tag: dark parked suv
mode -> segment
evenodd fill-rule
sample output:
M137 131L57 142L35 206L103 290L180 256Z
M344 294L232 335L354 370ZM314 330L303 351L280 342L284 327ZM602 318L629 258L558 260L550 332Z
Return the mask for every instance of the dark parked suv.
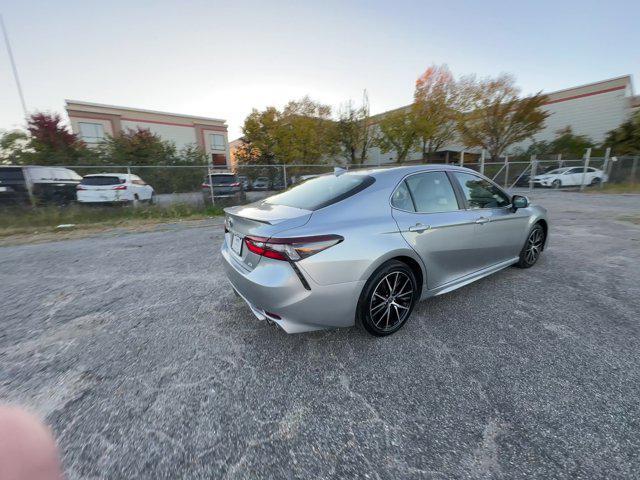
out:
M213 190L214 201L230 205L236 205L244 203L246 197L241 184L239 177L232 173L215 173L205 177L201 186L203 199L205 203L211 203L211 191Z
M15 204L21 205L30 204L50 204L63 205L75 201L76 197L76 188L82 177L72 170L66 168L37 166L0 166L0 205Z

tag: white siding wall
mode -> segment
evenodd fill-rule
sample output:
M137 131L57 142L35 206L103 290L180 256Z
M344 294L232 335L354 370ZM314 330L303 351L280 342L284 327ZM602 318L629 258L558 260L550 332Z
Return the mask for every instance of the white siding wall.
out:
M187 126L169 125L138 121L122 120L122 130L130 129L143 128L159 135L165 140L171 141L175 143L177 148L179 149L187 145L196 143L195 128Z
M617 127L626 120L628 113L628 100L623 89L551 104L544 107L550 114L546 121L545 129L537 134L534 138L538 141L544 140L549 141L554 139L558 130L570 126L575 134L589 136L595 143L601 143L605 138L607 132Z

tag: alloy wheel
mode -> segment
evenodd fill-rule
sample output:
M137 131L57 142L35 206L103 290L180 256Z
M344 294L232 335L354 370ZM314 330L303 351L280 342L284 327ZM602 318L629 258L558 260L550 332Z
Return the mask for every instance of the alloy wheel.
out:
M411 279L406 273L399 271L394 271L383 277L378 283L371 296L369 307L369 315L375 327L382 331L387 331L391 330L404 321L410 312L413 299L413 285Z
M530 265L534 264L538 258L541 252L544 241L544 234L542 228L534 228L531 232L528 238L525 252L524 257L525 261Z

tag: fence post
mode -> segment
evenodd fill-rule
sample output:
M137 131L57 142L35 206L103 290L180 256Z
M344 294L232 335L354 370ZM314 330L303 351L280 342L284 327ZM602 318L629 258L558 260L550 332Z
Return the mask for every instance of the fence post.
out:
M558 168L562 168L564 163L562 159L562 155L561 153L557 155L558 164Z
M484 175L485 167L485 149L482 149L480 163L480 172L483 176Z
M127 171L127 182L130 182L131 180L131 168L129 164L126 169ZM134 195L133 203L134 207L136 207L138 206L138 202L135 198L135 196Z
M631 183L636 183L636 176L638 165L638 161L639 157L635 156L633 160L630 177L631 177Z
M506 155L505 158L505 172L504 185L505 189L508 188L509 170L508 155Z
M604 186L604 182L609 180L607 173L611 150L611 147L607 147L605 151L605 156L603 165L602 170L603 172L606 176L606 180L601 181L599 187L601 190Z
M465 153L463 149L460 153L460 162L459 162L461 167L464 166L464 153Z
M208 164L207 177L207 181L209 185L210 195L212 204L212 208L215 204L214 195L213 184L212 186L213 181L212 176L212 164L210 163Z
M587 148L584 159L584 163L583 170L581 177L581 180L580 191L583 191L585 187L585 182L587 170L589 165L591 152L591 148Z
M287 182L287 178L286 165L284 164L282 165L283 169L283 179L284 189L286 190L288 186Z
M537 162L536 155L531 155L531 160L530 158L531 166L531 171L529 179L529 192L533 192L534 180L535 175L536 177L537 171Z

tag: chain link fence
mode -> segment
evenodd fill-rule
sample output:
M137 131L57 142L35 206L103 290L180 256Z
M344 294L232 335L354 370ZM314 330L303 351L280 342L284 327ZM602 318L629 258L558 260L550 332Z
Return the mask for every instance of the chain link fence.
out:
M123 204L135 206L142 203L154 203L162 206L185 204L204 208L211 205L226 206L254 202L316 176L332 172L335 166L331 164L272 164L268 165L239 165L230 170L222 170L208 166L171 165L119 166L0 166L0 210L16 206L36 207L51 204L62 207L72 205ZM505 188L532 188L543 186L561 189L596 189L611 184L632 184L640 181L639 162L640 156L613 156L591 157L588 150L582 158L564 158L558 154L541 157L506 157L493 161L482 156L466 163L463 157L455 163L483 174ZM560 181L541 185L539 176L554 177L563 172ZM337 165L347 169L374 168L378 165ZM391 167L401 165L421 165L415 162L387 164L380 167ZM86 180L97 176L105 177L99 180ZM88 182L104 185L84 185Z

